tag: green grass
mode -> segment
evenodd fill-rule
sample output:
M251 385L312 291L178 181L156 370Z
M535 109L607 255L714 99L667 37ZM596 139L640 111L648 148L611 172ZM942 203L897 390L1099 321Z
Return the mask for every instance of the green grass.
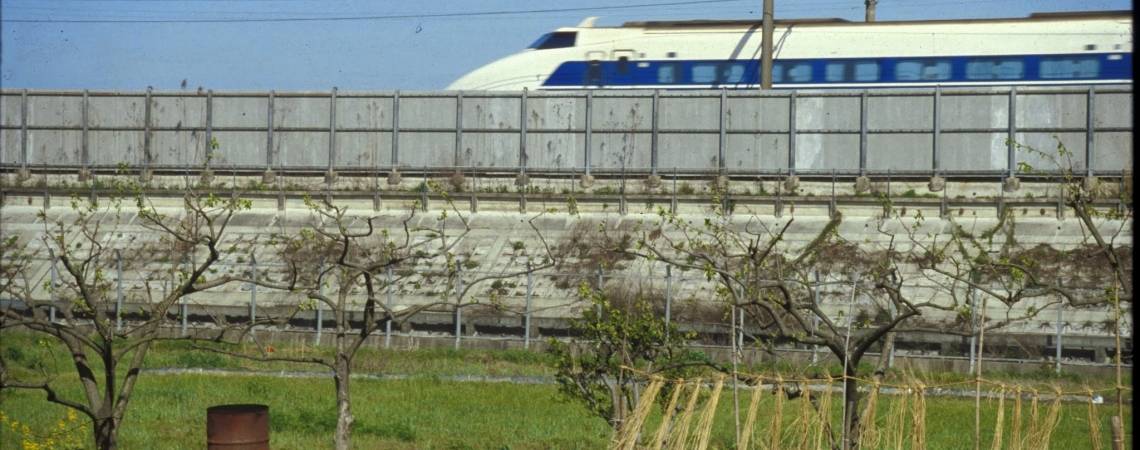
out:
M578 404L558 401L554 385L464 382L441 379L449 375L522 376L552 377L547 354L525 351L484 351L441 349L406 351L362 349L356 360L355 372L413 374L414 378L395 380L356 379L352 383L355 445L359 448L603 448L610 435L605 423ZM260 403L270 405L272 446L277 449L330 447L335 420L335 397L332 379L242 375L189 374L167 375L145 373L140 377L121 433L122 448L203 448L206 408L215 404ZM73 367L58 343L47 348L36 335L6 332L0 338L0 346L14 380L29 376L37 366L59 375L61 396L81 398ZM926 442L929 449L952 449L973 447L973 398L926 397ZM321 371L321 366L278 363L267 364L190 348L188 342L160 342L147 354L146 367L192 367L264 371ZM66 408L45 402L42 391L0 390L0 409L8 420L28 425L34 434L45 436L66 416ZM1115 379L1082 377L1075 374L1052 375L1050 371L990 372L985 378L1050 393L1055 385L1068 393L1091 388L1110 398L1104 390L1115 385ZM1066 403L1051 442L1052 448L1090 448L1087 404ZM711 448L727 448L734 443L731 387L726 384L712 432ZM741 370L789 378L824 373L839 374L839 365L807 368L768 363ZM904 373L893 371L886 375L891 382L914 376L930 386L971 380L965 373ZM789 448L803 432L795 427L803 399L785 401L782 444ZM764 392L756 436L767 440L774 406L771 391ZM982 414L982 446L989 448L998 401L984 400ZM329 349L307 346L282 346L275 349L276 355L310 356L329 353ZM1115 405L1096 405L1103 449L1108 447L1108 417L1116 413ZM0 448L21 448L20 436L6 423L0 425ZM884 427L895 396L880 396L877 416ZM839 394L832 398L831 424L839 426ZM742 423L745 419L751 391L743 390L740 400ZM1013 400L1005 401L1005 430L1011 428ZM651 415L646 432L656 430L660 412ZM1024 400L1023 427L1028 427L1030 401ZM1125 407L1125 424L1131 424L1131 405ZM860 366L860 376L869 377L871 368ZM1040 414L1044 415L1050 403L1042 400ZM953 387L969 390L972 384ZM1130 374L1123 384L1131 385Z

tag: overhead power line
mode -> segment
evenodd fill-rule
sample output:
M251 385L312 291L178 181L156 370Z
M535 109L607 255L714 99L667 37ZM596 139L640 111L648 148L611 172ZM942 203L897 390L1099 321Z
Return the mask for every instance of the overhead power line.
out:
M0 22L19 23L238 23L261 22L300 22L385 20L499 16L532 14L633 9L738 2L742 0L694 0L690 1L655 3L616 6L515 10L425 14L402 14L359 16L309 17L273 18L240 18L218 19L86 19L0 19Z

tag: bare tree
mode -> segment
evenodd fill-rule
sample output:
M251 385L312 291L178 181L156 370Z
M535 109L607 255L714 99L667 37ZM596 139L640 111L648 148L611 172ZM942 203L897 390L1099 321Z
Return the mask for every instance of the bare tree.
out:
M236 278L225 276L207 280L206 274L220 256L218 245L236 212L250 208L249 201L188 192L183 208L157 209L131 180L116 177L113 182L118 194L94 203L72 196L69 208L42 209L37 216L44 224L38 241L20 244L18 234L3 237L10 251L3 263L0 294L15 300L0 306L0 333L27 330L42 334L61 344L73 362L83 394L79 399L63 394L59 386L70 381L60 373L41 367L37 371L15 370L0 356L0 389L30 389L43 391L48 401L69 407L91 418L97 449L117 449L119 432L148 349L153 342L167 337L162 328L172 322L170 312L183 296L229 283ZM116 300L109 275L117 261L111 254L120 250L127 260L168 261L144 268L153 273L144 295L130 301L143 304L143 310L131 317L129 326L117 327ZM53 273L59 268L58 279L39 282L41 270L50 266ZM155 239L122 238L138 226ZM160 292L151 286L150 281L167 282L171 289Z
M456 251L473 228L434 179L427 186L443 197L445 205L434 218L422 212L418 201L400 216L384 215L357 216L346 207L306 199L313 217L312 228L304 228L281 247L280 257L288 267L287 282L277 283L258 278L257 285L304 294L306 299L295 310L326 308L334 324L334 346L332 356L303 358L273 355L259 342L260 354L248 354L223 348L199 347L203 349L260 361L279 361L314 364L326 367L332 372L336 390L337 412L334 447L339 450L350 448L352 427L355 418L351 411L350 381L354 356L370 336L390 323L397 326L417 314L427 311L449 311L478 305L467 299L467 294L480 283L489 279L514 276L548 267L549 263L522 270L466 279L461 289L455 282L463 266L475 261L461 261ZM443 292L432 292L434 300L396 310L389 307L384 297L388 289L406 284L409 278L417 275L443 278L449 288ZM236 344L245 334L218 333L214 341ZM363 310L359 329L353 329L352 314Z

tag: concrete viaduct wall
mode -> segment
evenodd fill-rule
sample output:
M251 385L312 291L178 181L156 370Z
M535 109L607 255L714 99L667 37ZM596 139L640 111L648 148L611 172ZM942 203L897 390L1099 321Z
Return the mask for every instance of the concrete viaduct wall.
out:
M160 169L216 167L380 171L404 168L562 171L595 172L719 171L730 173L861 173L902 172L998 173L1016 169L1019 162L1048 168L1041 159L1006 144L1008 139L1045 150L1055 149L1055 135L1072 151L1077 170L1115 174L1132 164L1132 86L1100 87L748 92L710 91L663 92L641 91L524 92L337 92L89 91L0 90L0 165L8 167L58 167L107 168L126 161L137 167ZM210 139L221 144L207 163Z

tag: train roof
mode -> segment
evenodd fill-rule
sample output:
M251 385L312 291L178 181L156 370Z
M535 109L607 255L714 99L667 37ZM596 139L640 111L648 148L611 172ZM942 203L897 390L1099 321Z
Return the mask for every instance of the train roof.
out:
M987 23L1002 22L1031 22L1079 19L1131 19L1134 12L1125 10L1110 11L1050 12L1035 13L1023 18L956 19L950 20L921 20L899 21L854 22L839 18L814 18L774 20L774 26L806 25L817 26L832 26L837 25L850 26L857 25L933 24ZM678 21L637 21L623 23L620 28L665 29L705 28L724 28L757 27L762 25L762 21L749 19L747 20L700 20Z

